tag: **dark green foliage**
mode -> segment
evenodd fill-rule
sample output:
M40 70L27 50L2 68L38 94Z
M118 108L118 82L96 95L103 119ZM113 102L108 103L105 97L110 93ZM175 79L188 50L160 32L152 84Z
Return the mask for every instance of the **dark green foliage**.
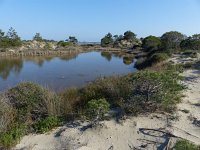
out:
M107 33L109 34L105 35L105 37L101 39L101 46L103 47L107 47L112 46L114 41L111 33Z
M70 42L60 41L57 43L57 45L62 47L73 46L73 43Z
M185 39L185 37L182 33L175 31L170 31L172 32L167 32L161 36L162 46L162 48L166 50L173 49L180 49L180 45L181 41Z
M157 37L153 36L149 36L145 38L142 40L142 46L145 51L156 50L158 50L161 46L161 39Z
M138 69L143 69L149 67L150 67L156 64L164 61L168 59L169 57L169 55L165 53L154 53L152 54L148 57L144 58L144 57L139 58L135 64L135 67Z
M76 44L78 43L78 39L77 41L76 37L72 36L69 36L69 39L65 41L67 41L71 43Z
M175 150L200 150L200 146L194 144L186 140L181 140L177 141L177 142L175 146Z
M41 33L36 33L34 37L33 36L33 40L39 41L39 42L43 41L43 39L41 35L39 34Z
M127 112L131 113L152 112L158 110L173 111L176 103L180 102L180 91L183 90L183 86L178 83L179 77L177 74L169 72L164 72L144 71L140 71L140 72L133 74L131 80L133 85L133 89L131 93L130 98L124 101L124 107Z
M169 57L169 55L165 53L156 53L152 55L150 59L151 64L157 63L167 60Z
M103 115L109 111L110 104L105 100L107 99L102 98L104 99L97 99L99 100L94 99L88 102L86 108L86 115L89 119L93 120L94 119L102 120L101 119L105 116Z
M130 31L126 31L124 34L123 40L124 39L128 41L134 41L136 38L136 34Z
M5 36L5 33L0 30L0 48L16 47L18 47L22 45L22 42L19 36L18 36L16 31L11 27Z
M181 49L186 50L200 50L200 34L196 34L191 37L189 37L181 42L180 47L181 45Z
M36 133L44 133L49 131L55 127L60 126L58 125L62 125L63 119L63 118L52 116L50 116L44 119L39 120L38 122L33 125L33 127Z

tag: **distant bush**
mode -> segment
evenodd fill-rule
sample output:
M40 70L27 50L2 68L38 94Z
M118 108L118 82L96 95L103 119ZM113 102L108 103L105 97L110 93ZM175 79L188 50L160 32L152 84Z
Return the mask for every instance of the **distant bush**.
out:
M60 41L56 44L61 47L73 46L74 44L71 42Z
M151 66L164 61L168 59L169 57L169 55L165 53L153 53L151 56L144 58L143 57L139 58L135 64L135 67L138 69L143 69L148 67L152 67Z
M181 47L181 49L185 50L189 50L187 49L192 50L200 50L200 34L196 34L192 36L187 38L188 39L183 40L180 45Z
M149 36L145 38L142 40L142 46L145 51L158 50L161 46L161 39L157 37L153 36Z
M149 61L150 61L151 64L157 63L167 60L169 57L170 56L165 53L156 53L152 55Z
M181 140L177 141L177 142L175 146L175 150L200 150L200 146L194 144L186 140Z

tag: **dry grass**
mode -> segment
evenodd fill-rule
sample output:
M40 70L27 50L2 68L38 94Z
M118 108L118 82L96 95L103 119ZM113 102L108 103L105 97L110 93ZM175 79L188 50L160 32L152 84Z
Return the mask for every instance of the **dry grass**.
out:
M0 133L7 130L9 127L14 121L16 115L16 111L15 110L10 104L8 98L4 95L0 95Z

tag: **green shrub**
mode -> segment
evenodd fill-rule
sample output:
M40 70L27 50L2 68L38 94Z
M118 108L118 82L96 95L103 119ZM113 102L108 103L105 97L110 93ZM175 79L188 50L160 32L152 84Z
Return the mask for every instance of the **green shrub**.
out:
M200 150L200 146L198 146L186 140L180 140L176 143L175 148L175 150Z
M52 93L38 85L33 83L28 82L26 83L21 83L15 87L11 89L6 93L12 105L17 111L17 117L16 117L18 122L21 122L25 123L26 122L30 124L35 121L39 120L48 116L49 115L53 115L50 113L54 113L58 111L60 109L54 105L58 105L59 99L56 95Z
M99 99L103 97L112 105L118 105L119 101L122 99L126 99L130 93L132 88L132 85L130 81L130 76L128 75L129 76L118 77L116 76L104 78L100 78L95 81L87 86L85 88L81 89L81 95L82 106L84 106L88 103L87 102L93 99Z
M180 96L180 91L183 90L183 86L178 82L180 78L179 78L178 74L172 73L166 71L161 72L149 71L140 71L140 72L133 74L132 77L133 90L130 96L130 98L124 101L123 106L126 110L126 112L131 113L140 113L153 112L157 110L172 111L173 111L176 106L177 103L180 102L181 94Z
M167 60L169 58L168 54L164 53L156 53L152 55L149 61L150 61L151 64L157 63Z
M136 63L135 66L137 69L143 69L148 67L152 67L152 66L157 64L163 62L169 58L169 55L166 53L156 53L158 52L150 54L149 54L150 56L146 58L139 58Z
M62 124L63 120L62 118L51 116L48 117L44 119L39 120L38 122L33 125L33 127L36 133L44 133L49 131L55 127L56 127Z
M15 125L15 126L10 129L10 130L3 132L0 133L0 149L8 149L15 145L19 142L21 138L25 133L25 126L23 125Z
M74 44L71 42L60 41L56 44L61 47L73 46Z
M99 120L100 120L104 117L105 113L107 113L109 110L110 104L105 100L107 99L97 99L99 100L94 99L90 101L89 101L86 108L86 115L89 119L94 120L94 119Z

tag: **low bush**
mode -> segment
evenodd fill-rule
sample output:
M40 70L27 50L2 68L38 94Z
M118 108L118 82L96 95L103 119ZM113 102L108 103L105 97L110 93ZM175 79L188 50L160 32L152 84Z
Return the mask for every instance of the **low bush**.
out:
M142 69L153 66L154 65L158 63L159 63L163 62L169 58L169 55L165 53L154 53L149 56L145 58L142 58L144 57L138 59L135 65L136 68L138 69Z
M179 78L178 74L173 74L169 72L142 71L139 72L134 74L133 73L132 78L133 89L132 91L129 99L125 100L122 106L124 107L126 112L129 113L133 114L150 112L154 112L157 110L162 110L172 112L175 108L177 103L180 102L180 98L181 98L180 92L184 87L178 82Z
M80 91L82 96L81 97L82 106L84 106L88 103L87 102L93 99L98 99L105 98L110 104L114 106L118 105L119 101L122 99L126 99L130 93L132 88L132 84L130 82L130 76L128 75L126 76L121 76L123 77L117 76L104 78L100 78L88 85Z
M198 146L186 140L181 140L177 141L177 142L175 146L175 150L200 150L200 146Z
M106 112L107 113L109 110L110 104L105 100L107 99L102 98L104 99L100 99L96 100L94 99L90 101L89 101L86 107L86 115L89 119L97 121L103 119L103 118Z
M38 122L33 125L33 127L36 133L44 133L49 131L55 127L56 127L62 124L63 122L63 118L60 117L50 116L44 119L39 120Z
M28 82L26 83L21 83L15 87L9 90L6 94L8 97L13 108L14 107L17 111L17 116L16 118L18 122L24 122L30 124L35 121L39 120L48 116L49 115L55 115L59 114L59 106L54 106L59 104L59 98L54 94L45 89L38 85L33 83Z
M0 133L0 149L9 149L13 146L17 144L19 142L23 135L25 135L25 129L26 129L24 125L20 125L19 124L15 125L11 125L13 126L10 128L11 129Z

